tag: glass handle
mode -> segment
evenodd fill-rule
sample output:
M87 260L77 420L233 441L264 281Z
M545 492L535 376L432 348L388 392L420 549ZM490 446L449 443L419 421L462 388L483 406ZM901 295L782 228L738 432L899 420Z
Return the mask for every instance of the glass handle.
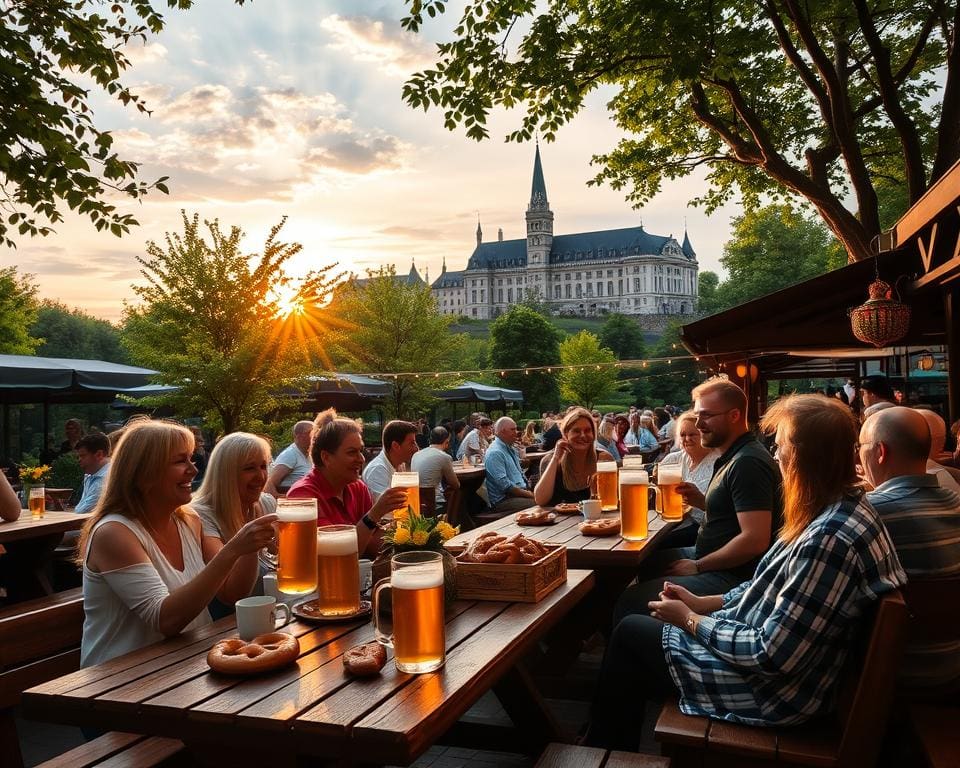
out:
M662 490L656 485L652 485L655 495L655 499L654 510L663 518L663 514L664 504Z
M382 580L376 586L373 593L372 607L375 633L375 639L383 645L392 648L393 646L393 633L387 634L382 632L380 628L380 613L379 609L380 601L380 594L382 590L391 588L390 580Z
M288 605L279 601L275 606L274 625L275 630L278 630L288 624L291 619L291 611ZM283 613L282 622L277 615Z

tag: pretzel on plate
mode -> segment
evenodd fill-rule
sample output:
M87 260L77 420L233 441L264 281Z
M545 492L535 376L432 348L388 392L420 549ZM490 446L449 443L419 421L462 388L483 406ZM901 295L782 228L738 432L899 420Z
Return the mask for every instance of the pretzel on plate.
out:
M620 530L620 520L616 518L602 518L604 519L591 520L580 523L579 528L580 532L585 536L610 536L619 534Z
M295 636L286 633L275 632L261 635L248 642L238 638L225 639L216 643L208 653L207 662L212 670L226 674L243 675L259 674L279 668L295 661L299 655L300 650L299 641Z
M541 510L527 510L516 513L515 522L521 526L540 526L553 524L557 519L555 514L547 510L539 509Z

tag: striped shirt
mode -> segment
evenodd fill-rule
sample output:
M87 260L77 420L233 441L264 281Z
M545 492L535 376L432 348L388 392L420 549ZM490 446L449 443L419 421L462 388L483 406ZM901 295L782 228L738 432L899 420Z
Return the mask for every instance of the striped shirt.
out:
M925 578L960 576L960 494L939 485L937 477L931 474L899 476L883 483L866 496L880 515L890 534L904 568L910 577ZM899 672L899 682L915 689L935 687L960 680L960 640L948 643L923 645L909 641Z
M874 509L865 502L848 499L828 505L792 543L777 539L758 565L752 580L739 585L723 596L723 608L699 622L696 638L671 624L664 625L663 638L667 665L681 694L680 707L685 714L707 716L750 725L783 725L800 723L828 710L833 704L834 688L854 633L865 610L883 594L904 585L906 577L889 536Z

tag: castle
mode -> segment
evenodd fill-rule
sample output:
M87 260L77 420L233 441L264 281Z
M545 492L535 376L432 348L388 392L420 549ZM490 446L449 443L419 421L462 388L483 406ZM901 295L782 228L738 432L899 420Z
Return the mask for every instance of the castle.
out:
M504 241L501 228L496 242L483 242L479 221L475 247L464 271L448 271L445 258L441 275L430 285L441 313L480 319L492 319L529 296L543 302L553 314L587 316L620 313L628 315L692 315L696 310L698 269L697 258L685 231L682 244L673 238L647 233L643 226L565 235L554 235L554 215L549 204L538 145L535 154L531 196L525 215L527 238Z

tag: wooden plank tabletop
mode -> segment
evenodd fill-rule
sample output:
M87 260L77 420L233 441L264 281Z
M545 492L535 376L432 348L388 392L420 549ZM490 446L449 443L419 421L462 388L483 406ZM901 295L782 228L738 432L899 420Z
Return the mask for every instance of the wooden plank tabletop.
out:
M559 515L556 524L545 526L517 526L513 514L460 534L447 542L446 547L463 547L488 530L510 536L521 531L526 536L545 543L562 544L567 548L568 567L594 569L635 567L655 548L657 539L674 527L677 523L664 521L653 509L649 513L648 527L649 535L645 541L639 542L626 541L618 536L590 537L581 535L577 527L583 518L579 515ZM619 516L617 512L603 514L604 518L615 518ZM532 510L542 509L533 506Z
M193 749L208 749L232 762L258 764L282 755L284 765L306 755L364 763L409 764L441 736L479 698L515 669L515 665L594 585L592 572L570 569L567 582L536 604L475 601L458 601L446 617L446 665L435 673L413 675L397 672L391 657L379 677L353 680L343 672L341 656L349 647L374 640L372 624L362 621L318 625L295 621L285 629L298 636L302 651L297 664L271 674L250 678L234 678L210 672L205 654L216 640L236 634L232 617L25 691L22 705L32 718L184 739Z
M39 520L33 520L29 510L21 510L20 518L12 522L0 521L0 544L25 539L41 537L56 534L61 534L67 531L79 530L92 513L77 513L65 511L46 511L43 518Z
M454 470L460 482L476 480L482 480L485 476L485 470L482 464L477 466L465 466L459 462L454 462Z

